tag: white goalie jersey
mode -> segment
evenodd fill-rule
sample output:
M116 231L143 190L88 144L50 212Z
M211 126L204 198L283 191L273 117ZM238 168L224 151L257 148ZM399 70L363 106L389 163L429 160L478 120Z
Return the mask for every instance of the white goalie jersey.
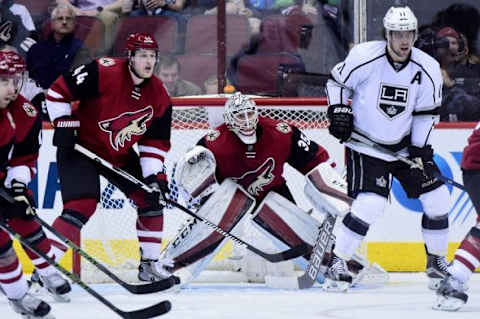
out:
M442 78L439 63L433 58L417 48L412 48L411 57L401 64L396 64L392 61L387 52L387 43L383 41L372 41L356 45L350 52L345 60L334 67L331 72L331 78L327 84L327 93L329 104L347 104L350 98L354 116L354 130L379 144L398 152L411 144L422 147L425 143L434 122L438 120L436 113L441 104L442 94ZM349 142L347 146L358 152L389 161L396 159L365 146Z

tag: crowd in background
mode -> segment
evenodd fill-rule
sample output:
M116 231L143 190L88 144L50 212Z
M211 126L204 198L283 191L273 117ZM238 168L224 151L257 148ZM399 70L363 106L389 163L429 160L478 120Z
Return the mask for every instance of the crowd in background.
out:
M125 52L122 48L122 28L128 26L128 33L150 28L162 48L156 73L164 82L171 96L183 96L222 93L218 86L216 43L216 16L218 12L217 0L0 0L0 46L14 48L26 59L30 82L23 93L40 105L42 94L60 74L102 56L122 56ZM279 83L291 74L304 75L305 81L318 77L318 87L323 86L331 68L344 57L353 43L352 0L226 0L227 26L225 73L226 83L245 93L278 96L298 96L298 90L285 93L279 89ZM477 43L480 20L479 10L471 5L454 3L435 14L431 22L419 17L421 25L416 46L435 57L440 63L444 79L443 102L441 113L441 121L480 121L480 59L477 53ZM210 17L206 30L189 25L197 16ZM158 24L159 19L174 21L174 28L168 29L169 24ZM205 33L211 33L212 43L204 43L205 48L195 48L208 40ZM233 24L233 17L241 17L242 24ZM311 90L311 96L318 96L320 90ZM302 76L296 78L299 88L302 83ZM168 36L175 33L171 44ZM198 41L192 47L191 38ZM192 36L192 28L199 28ZM309 94L308 90L302 90L301 94ZM31 89L36 84L40 90Z

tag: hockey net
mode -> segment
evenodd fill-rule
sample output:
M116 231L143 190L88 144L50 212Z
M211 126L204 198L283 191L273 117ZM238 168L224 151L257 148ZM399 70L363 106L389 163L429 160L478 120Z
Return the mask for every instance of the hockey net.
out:
M139 248L135 231L136 211L133 204L112 184L102 180L101 202L96 212L82 231L82 247L124 280L135 281L139 259ZM222 122L223 107L226 98L173 98L174 108L172 122L172 147L166 159L166 163L171 191L170 197L185 206L189 207L178 194L178 190L172 175L172 169L181 156L212 128ZM323 145L330 151L330 144L336 145L325 130L327 124L326 113L326 100L322 98L255 98L261 116L284 121L299 128L312 139ZM212 281L220 279L226 281L263 281L266 273L289 271L292 267L286 263L281 263L274 266L249 253L229 242L214 259L207 269L213 271L200 275L200 280ZM164 244L173 238L179 230L187 221L187 215L178 210L169 208L165 212L163 239ZM304 177L286 166L285 176L287 183L300 207L307 211L311 206L303 195ZM90 282L103 282L108 280L88 262L75 258L74 269L81 270L81 277ZM260 246L266 241L257 239L259 235L246 224L245 229L245 241ZM262 249L269 251L273 248L263 244Z

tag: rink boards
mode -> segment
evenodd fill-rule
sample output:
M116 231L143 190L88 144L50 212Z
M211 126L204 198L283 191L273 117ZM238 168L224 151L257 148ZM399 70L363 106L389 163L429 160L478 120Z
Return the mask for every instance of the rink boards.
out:
M425 266L424 248L421 233L421 206L418 200L407 199L398 182L394 181L390 198L384 217L371 227L367 239L367 253L370 260L376 262L389 271L423 271ZM30 184L35 194L40 213L45 219L51 220L61 212L61 198L56 170L55 149L51 144L53 131L46 128L43 132L43 143L40 153L38 164L38 177ZM435 151L435 161L439 166L444 176L451 178L458 182L462 182L460 166L462 151L471 132L473 125L450 125L449 128L439 128L432 132L432 140ZM467 194L459 189L449 187L450 201L449 213L451 229L449 251L450 258L458 242L473 225L476 215ZM343 166L344 148L329 135L326 129L306 130L308 136L326 147L337 162L339 167ZM311 206L303 196L301 186L296 184L292 186L295 198L302 208L307 209ZM172 145L182 142L181 134L172 134ZM21 260L28 272L31 268L23 254ZM219 258L227 257L230 251L223 251ZM136 242L128 241L123 245L136 245Z

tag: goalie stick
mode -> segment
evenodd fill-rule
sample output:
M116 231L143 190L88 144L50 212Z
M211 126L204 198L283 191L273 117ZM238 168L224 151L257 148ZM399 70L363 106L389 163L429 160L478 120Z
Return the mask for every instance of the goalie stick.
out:
M418 168L422 169L419 164L408 158L401 155L382 146L359 134L353 131L350 140L356 142L363 144L372 148L379 151L392 156L401 161L409 165L413 168ZM449 178L442 175L434 169L433 174L434 176L445 183L458 188L465 191L465 186Z
M102 264L95 259L73 242L39 217L36 213L35 209L32 207L35 211L34 220L63 241L76 253L82 256L115 282L117 283L133 294L145 294L163 291L170 288L175 285L175 281L173 278L169 278L151 283L139 285L131 284L127 283L118 277ZM0 187L0 196L12 204L15 200L7 193Z
M267 253L258 249L230 233L222 229L222 228L206 219L196 214L187 208L169 199L159 190L153 189L135 177L118 167L105 160L79 144L75 144L74 149L80 153L93 160L105 167L116 173L120 176L133 183L148 193L159 192L162 198L163 205L168 204L179 209L185 213L204 223L225 237L229 239L262 257L270 262L275 263L299 257L308 253L308 245L304 243L279 253Z
M304 274L297 278L298 286L299 289L304 289L311 288L314 284L318 275L325 254L330 245L332 238L333 229L335 224L336 218L333 214L327 213L327 214L321 226L317 239L313 248L311 254L309 261Z
M2 221L0 221L0 228L4 230L30 250L46 260L48 264L50 264L72 281L77 284L95 298L123 318L128 319L145 319L159 316L169 312L171 308L171 303L167 300L162 301L154 305L142 309L130 311L122 311L105 298L90 287L76 275L70 272L63 267L52 258L49 257L44 253L33 246L19 234L12 229Z

